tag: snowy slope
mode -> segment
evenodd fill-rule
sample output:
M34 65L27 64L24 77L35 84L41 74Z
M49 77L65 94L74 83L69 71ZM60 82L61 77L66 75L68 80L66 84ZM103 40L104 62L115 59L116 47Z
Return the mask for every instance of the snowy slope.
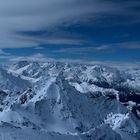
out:
M22 79L20 75L15 75L13 74L8 72L7 70L0 68L0 89L3 90L9 90L11 92L17 92L21 91L23 92L26 88L31 86L31 83L27 80Z
M40 139L43 140L107 140L140 140L140 90L140 69L134 69L127 71L118 70L118 69L100 65L70 64L72 63L50 62L43 63L22 61L15 64L13 64L4 69L5 68L0 68L0 140L12 140L17 139L21 140L25 139L36 140Z

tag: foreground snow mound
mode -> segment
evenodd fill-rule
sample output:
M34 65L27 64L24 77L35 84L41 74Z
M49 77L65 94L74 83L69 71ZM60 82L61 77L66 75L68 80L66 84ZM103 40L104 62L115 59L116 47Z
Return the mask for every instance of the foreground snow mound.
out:
M127 71L118 70L118 69L100 65L69 64L57 62L48 62L44 63L21 61L21 62L8 66L8 68L1 68L0 71L0 140L12 140L17 139L24 140L22 139L39 140L37 139L46 140L100 140L140 140L140 88L138 83L140 83L139 75L139 69L135 69Z

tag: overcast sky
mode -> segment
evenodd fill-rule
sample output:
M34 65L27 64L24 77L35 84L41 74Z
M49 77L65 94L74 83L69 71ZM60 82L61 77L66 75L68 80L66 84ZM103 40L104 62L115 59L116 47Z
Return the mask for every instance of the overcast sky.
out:
M0 61L5 62L9 60L29 56L27 57L35 56L35 55L44 57L58 59L80 59L84 60L113 61L139 61L140 57L140 0L0 0Z

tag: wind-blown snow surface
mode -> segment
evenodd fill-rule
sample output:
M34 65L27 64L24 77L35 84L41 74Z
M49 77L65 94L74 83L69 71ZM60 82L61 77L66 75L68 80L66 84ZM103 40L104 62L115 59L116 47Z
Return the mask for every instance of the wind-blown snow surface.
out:
M0 140L77 140L140 140L140 69L125 70L125 71L105 66L97 65L71 64L56 62L49 62L43 63L22 61L4 68L0 68Z

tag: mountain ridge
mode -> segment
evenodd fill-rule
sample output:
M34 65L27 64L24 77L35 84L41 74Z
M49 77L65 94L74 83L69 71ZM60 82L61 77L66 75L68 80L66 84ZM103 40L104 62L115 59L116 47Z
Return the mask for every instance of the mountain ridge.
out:
M0 102L0 131L1 129L0 135L4 135L3 140L8 139L13 140L14 138L8 136L8 133L12 133L15 138L20 139L24 139L23 135L17 133L25 133L29 139L37 139L33 137L35 131L38 135L38 139L44 139L47 136L46 140L50 140L69 139L73 140L77 139L90 140L97 140L101 139L108 140L108 139L137 140L140 138L140 88L139 69L133 69L130 71L125 71L101 65L91 65L56 62L51 62L41 63L35 62L21 61L4 68L0 69L0 91L1 95ZM106 133L106 129L110 129L110 133ZM6 129L7 133L2 134ZM32 133L27 134L27 130ZM41 135L39 133L45 133Z

